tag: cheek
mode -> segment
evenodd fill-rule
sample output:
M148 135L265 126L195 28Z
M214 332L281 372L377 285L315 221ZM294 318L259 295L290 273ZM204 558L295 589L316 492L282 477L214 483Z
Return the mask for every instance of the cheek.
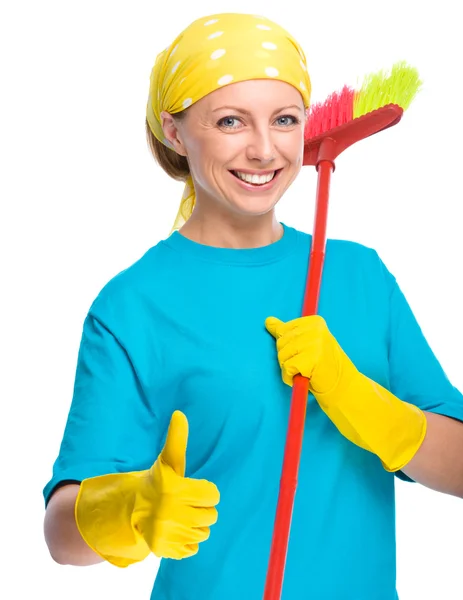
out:
M212 173L214 169L214 165L220 160L220 157L224 156L223 148L214 140L201 140L197 140L194 145L189 148L189 157L190 169L195 180L203 189L210 189Z
M204 140L199 139L194 141L194 143L190 144L188 148L188 158L190 166L190 169L197 178L204 170L205 164L209 162L208 145Z
M304 145L304 135L300 131L296 131L291 133L291 135L287 135L280 146L280 151L290 163L296 166L301 166L302 164Z
M190 165L193 172L202 177L209 177L212 172L221 169L232 161L238 155L243 151L243 141L239 139L239 136L223 136L212 137L209 139L197 140L194 145L189 148Z
M196 140L194 144L190 148L191 161L199 165L208 164L217 160L223 155L226 150L227 145L221 140L216 137L212 136L210 138L200 139Z

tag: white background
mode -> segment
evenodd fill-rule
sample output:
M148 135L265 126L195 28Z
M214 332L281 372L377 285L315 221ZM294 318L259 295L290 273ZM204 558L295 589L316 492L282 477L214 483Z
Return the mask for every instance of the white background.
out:
M461 30L458 4L452 0L422 1L315 2L252 0L175 2L98 0L3 2L0 15L1 97L0 125L1 163L1 389L1 544L3 552L0 597L11 599L148 599L158 563L153 557L124 571L105 564L84 568L58 566L49 558L42 534L44 508L41 490L50 477L68 411L83 320L93 298L110 278L133 262L169 233L184 186L169 179L155 164L145 143L144 120L150 72L157 54L193 19L219 12L246 12L265 15L287 28L305 48L316 101L343 85L404 58L419 69L426 86L398 126L358 144L339 157L331 191L329 236L353 240L375 247L403 288L424 331L453 384L463 390L462 197L460 170L462 127ZM462 501L418 485L397 482L398 587L401 600L455 600L463 598L461 577L463 528ZM311 232L316 181L314 169L305 168L277 208L280 221Z

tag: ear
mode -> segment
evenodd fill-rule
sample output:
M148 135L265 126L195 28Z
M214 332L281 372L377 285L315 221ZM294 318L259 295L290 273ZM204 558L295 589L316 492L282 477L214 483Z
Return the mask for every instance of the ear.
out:
M161 125L166 139L170 144L172 149L176 151L179 155L187 157L187 152L184 143L183 143L179 129L178 122L175 121L174 117L167 112L163 110L160 115L161 119Z

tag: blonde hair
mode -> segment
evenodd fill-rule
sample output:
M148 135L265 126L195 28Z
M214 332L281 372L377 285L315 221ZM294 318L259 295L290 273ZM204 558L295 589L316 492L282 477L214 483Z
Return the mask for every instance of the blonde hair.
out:
M147 142L154 159L169 176L176 180L185 182L190 175L189 165L186 157L180 155L174 150L169 148L157 139L152 132L147 119L145 119L145 123ZM182 120L185 116L185 110L175 114L175 119Z
M155 160L167 174L175 180L184 182L186 185L174 223L171 229L170 234L182 227L191 216L195 202L194 187L187 158L181 155L158 140L151 130L148 119L145 119L145 125L147 142L152 155ZM186 109L173 115L177 120L181 120L185 117Z

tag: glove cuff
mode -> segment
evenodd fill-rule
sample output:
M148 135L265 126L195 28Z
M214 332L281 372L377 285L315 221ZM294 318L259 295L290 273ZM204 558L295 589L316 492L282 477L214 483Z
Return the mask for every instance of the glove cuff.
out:
M357 371L355 375L351 377L346 386L339 386L330 394L316 394L317 400L324 411L344 436L357 445L377 455L388 472L395 472L404 467L414 456L425 438L427 427L427 421L425 413L415 405L402 401L388 390Z
M92 550L106 561L116 566L123 568L145 559L150 553L148 545L134 526L132 517L136 496L140 481L145 475L144 471L138 472L109 474L86 479L82 481L75 504L75 519L77 527L83 539Z

